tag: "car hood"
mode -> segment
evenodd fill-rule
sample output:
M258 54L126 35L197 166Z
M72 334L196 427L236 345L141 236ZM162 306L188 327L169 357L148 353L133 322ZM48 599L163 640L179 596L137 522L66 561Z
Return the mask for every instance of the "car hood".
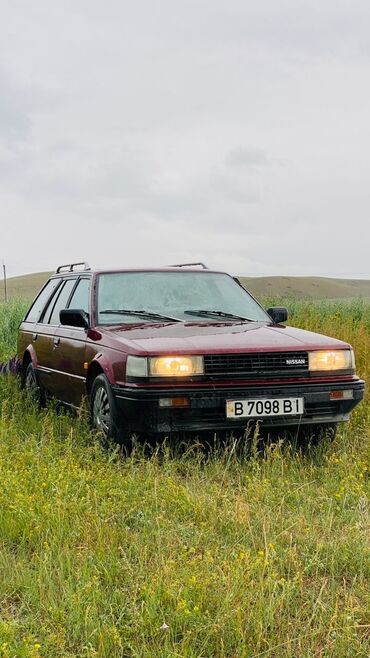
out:
M348 347L347 343L319 334L291 327L262 323L236 323L232 322L218 323L210 323L178 322L178 323L119 325L112 327L99 327L104 341L108 339L110 346L134 353L149 355L170 353L189 354L198 354L231 352L282 351L280 350L295 351L342 348Z

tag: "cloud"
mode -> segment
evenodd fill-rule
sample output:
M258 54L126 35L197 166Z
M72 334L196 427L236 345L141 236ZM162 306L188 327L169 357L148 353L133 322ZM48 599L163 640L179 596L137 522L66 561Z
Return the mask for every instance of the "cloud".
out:
M226 164L232 167L257 167L266 166L268 163L267 153L262 149L239 147L231 150L226 157Z
M22 89L13 84L3 71L0 68L0 142L4 148L23 141L29 136L31 128L31 123L27 93Z
M97 263L144 264L199 259L232 271L264 273L315 273L345 270L352 275L365 271L370 205L368 186L369 155L366 146L370 105L368 27L370 7L365 0L320 2L289 0L248 3L241 0L189 0L185 3L138 1L127 6L115 0L106 8L96 0L56 3L37 0L31 3L4 1L0 29L0 169L1 251L12 273L53 268L56 262L84 258Z

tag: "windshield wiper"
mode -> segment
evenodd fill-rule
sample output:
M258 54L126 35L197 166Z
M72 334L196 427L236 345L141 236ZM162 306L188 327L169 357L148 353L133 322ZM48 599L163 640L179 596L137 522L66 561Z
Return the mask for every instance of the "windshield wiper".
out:
M235 319L243 321L254 322L256 321L235 314L217 310L197 309L184 310L184 314L192 315L196 316L213 317L220 317L228 319Z
M156 319L174 322L180 322L180 319L149 311L142 310L122 309L106 309L100 312L100 314L108 314L129 315L133 316L146 318L151 319Z

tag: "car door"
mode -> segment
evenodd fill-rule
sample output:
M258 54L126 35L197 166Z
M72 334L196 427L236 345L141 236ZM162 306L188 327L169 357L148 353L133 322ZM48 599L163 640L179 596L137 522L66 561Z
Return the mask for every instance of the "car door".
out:
M62 277L57 277L49 280L39 294L28 312L22 325L22 330L20 338L20 348L21 354L26 349L31 347L31 351L36 369L39 381L43 388L48 390L49 378L53 348L53 331L47 324L45 325L43 319L47 310L54 302L62 285Z
M88 313L90 312L90 276L80 276L68 300L64 297L61 301L65 302L64 306L60 303L56 305L52 318L55 322L57 314L59 324L55 327L54 340L53 366L55 371L54 380L54 395L59 399L67 403L78 406L86 392L85 382L86 378L86 372L84 368L86 345L86 329L78 327L71 327L60 324L59 312L65 308L76 309L81 309Z

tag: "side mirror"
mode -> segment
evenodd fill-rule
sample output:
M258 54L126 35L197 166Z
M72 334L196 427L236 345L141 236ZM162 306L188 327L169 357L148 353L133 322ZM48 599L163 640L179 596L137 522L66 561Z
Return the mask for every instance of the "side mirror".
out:
M271 307L267 309L267 314L271 317L272 321L276 324L281 324L286 322L288 318L288 312L287 308L283 307Z
M60 324L73 327L78 327L86 329L90 328L89 327L89 315L84 310L80 309L65 309L60 311Z

